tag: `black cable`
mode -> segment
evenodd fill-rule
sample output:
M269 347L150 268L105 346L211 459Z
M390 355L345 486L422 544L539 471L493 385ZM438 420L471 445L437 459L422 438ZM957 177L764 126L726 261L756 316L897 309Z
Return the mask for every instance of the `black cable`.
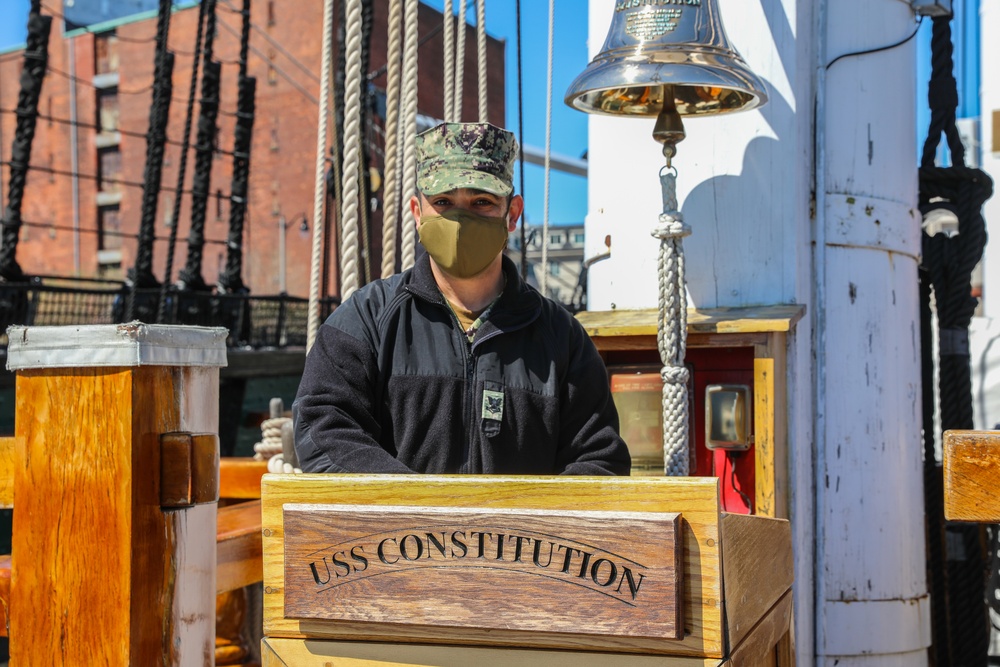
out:
M94 130L100 133L117 133L125 136L142 139L146 139L146 134L142 132L127 130L120 128L115 129L105 128L101 126L81 121L72 121L68 119L51 116L43 114L37 114L38 119L69 126L74 126L80 128ZM174 146L183 147L183 142L175 140L166 139L165 143ZM231 156L232 152L219 148L215 148L215 152L224 155ZM15 109L6 109L0 108L0 114L7 113L17 113ZM234 117L238 115L236 112L224 112L220 111L221 114Z
M92 229L88 228L74 228L70 226L39 222L35 221L22 221L22 225L27 227L50 230L102 235L135 240L140 236L136 233L129 233L118 231ZM226 241L222 240L207 239L203 242L207 244L226 245ZM163 236L154 236L154 241L170 241L169 237ZM185 238L180 240L186 242Z
M916 36L925 16L920 16L916 26L912 33L900 41L880 47L854 52L843 54L835 58L824 67L828 69L841 59L858 56L876 53L892 49L902 45L908 42Z
M319 84L321 78L318 76L291 53L284 48L278 41L271 37L265 29L250 21L250 27L291 61L299 69ZM234 8L229 0L222 0L226 7L226 11L243 16L245 11Z
M140 189L145 187L143 183L116 178L112 179L108 178L102 178L94 174L68 171L37 165L29 164L25 167L30 171L36 171L57 176L74 177L96 182L104 182L110 185L120 185ZM5 166L11 168L18 166L11 161L0 160L0 166ZM184 195L189 195L193 194L193 189L184 189L174 192L179 192ZM225 197L229 196L224 194Z
M745 504L748 512L752 511L752 500L737 486L736 473L736 459L739 454L738 452L727 450L726 455L727 461L729 462L731 474L730 475L730 484L733 490L737 492Z
M249 49L275 70L275 72L290 84L301 94L314 104L319 105L318 99L292 78L269 57L252 45L249 45ZM233 28L221 20L218 25L226 30L229 34L238 38L240 37Z

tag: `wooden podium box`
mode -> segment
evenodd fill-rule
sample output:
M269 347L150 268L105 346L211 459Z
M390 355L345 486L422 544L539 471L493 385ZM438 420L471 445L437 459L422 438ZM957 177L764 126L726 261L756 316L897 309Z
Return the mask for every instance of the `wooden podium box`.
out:
M369 667L375 665L439 666L536 665L717 666L793 664L792 656L782 654L778 645L790 631L792 612L792 558L790 528L786 520L720 513L716 478L682 478L307 475L266 475L262 482L264 594L263 666Z

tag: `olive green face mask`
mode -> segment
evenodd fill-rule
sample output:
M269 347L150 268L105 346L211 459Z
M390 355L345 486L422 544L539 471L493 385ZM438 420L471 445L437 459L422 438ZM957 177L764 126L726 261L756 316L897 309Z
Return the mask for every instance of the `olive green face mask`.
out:
M440 268L450 275L459 278L470 278L482 272L504 248L508 237L507 219L503 217L487 217L462 209L451 209L440 215L423 215L418 230L420 241Z

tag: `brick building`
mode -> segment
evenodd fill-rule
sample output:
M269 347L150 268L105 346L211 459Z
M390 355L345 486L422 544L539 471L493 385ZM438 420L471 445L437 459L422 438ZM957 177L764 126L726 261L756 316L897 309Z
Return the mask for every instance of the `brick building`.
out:
M150 110L156 18L147 16L64 35L63 21L55 18L49 48L49 69L42 90L31 164L24 200L22 229L17 258L26 274L121 278L134 263L140 216L146 132ZM250 169L250 192L244 234L244 281L254 294L274 294L284 287L292 295L308 294L321 43L323 0L271 0L254 2L248 74L257 78L256 111ZM213 166L202 275L212 285L225 263L233 137L240 26L240 0L218 0L215 59L223 62L218 147ZM175 10L171 21L169 46L177 54L173 78L174 88L153 252L154 276L163 281L170 230L198 14L196 4ZM430 37L419 48L419 114L434 118L443 117L441 14L422 4L419 13L420 35ZM10 160L22 52L0 54L0 157ZM490 121L504 124L504 42L491 38L488 44ZM477 113L475 30L470 25L467 34L463 119L474 120ZM376 0L370 69L377 72L385 63L387 0ZM190 196L185 193L178 223L173 279L186 260ZM372 275L377 276L380 264L379 213L372 218ZM336 270L330 270L326 292L338 294ZM194 153L189 156L185 191L191 191ZM4 200L10 169L0 170ZM376 88L385 89L384 74L372 80ZM380 146L368 147L379 167Z

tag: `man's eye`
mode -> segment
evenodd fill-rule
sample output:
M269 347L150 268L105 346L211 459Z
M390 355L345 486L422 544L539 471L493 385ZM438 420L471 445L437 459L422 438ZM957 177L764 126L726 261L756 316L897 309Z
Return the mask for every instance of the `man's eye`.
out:
M447 206L451 204L451 202L447 199L442 199L444 198L440 199L436 199L431 203L435 206Z

